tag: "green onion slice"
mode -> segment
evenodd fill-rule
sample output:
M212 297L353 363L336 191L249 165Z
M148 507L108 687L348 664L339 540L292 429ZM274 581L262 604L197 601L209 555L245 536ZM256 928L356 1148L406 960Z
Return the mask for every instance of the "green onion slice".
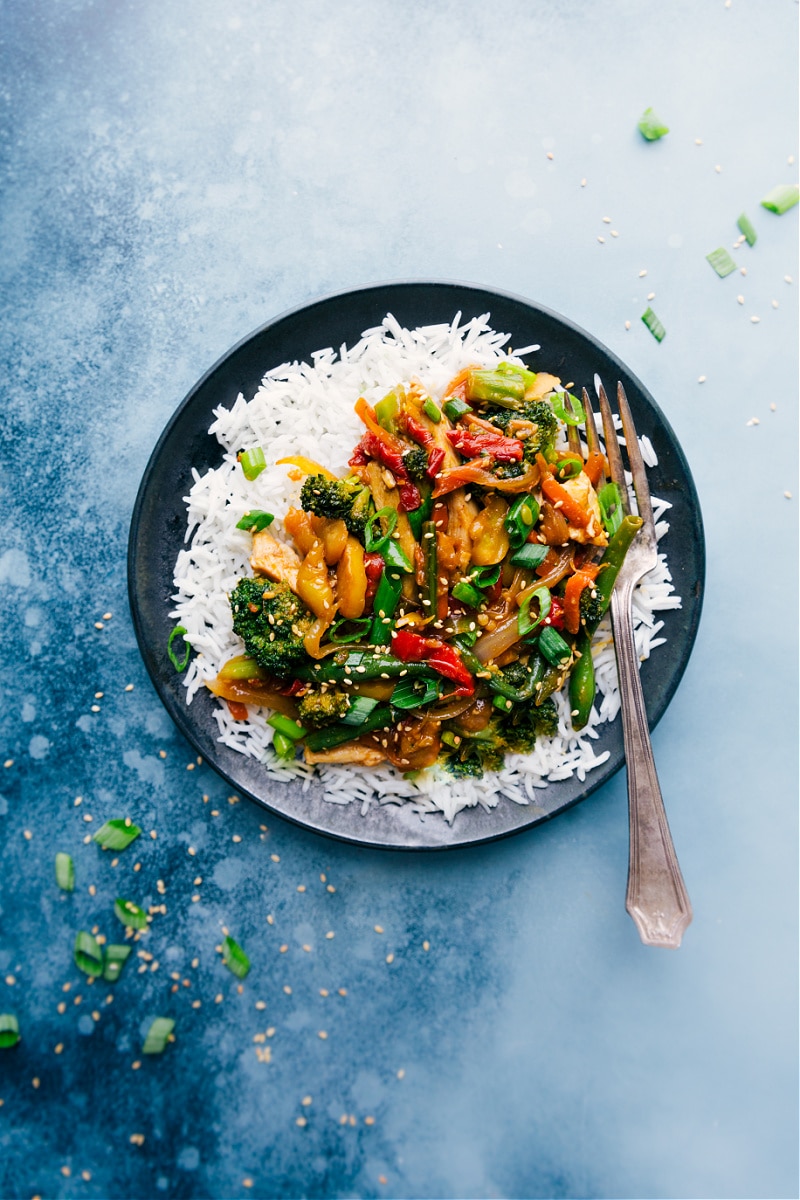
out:
M563 482L563 481L574 478L582 472L584 464L583 459L576 455L568 455L560 459L557 464L556 474L558 479Z
M171 633L167 645L167 653L173 666L178 672L182 672L188 664L191 653L191 646L186 643L184 659L180 660L172 648L172 644L175 639L179 637L184 637L187 632L186 628L181 625L176 625Z
M172 1018L157 1017L152 1022L145 1037L142 1048L142 1054L160 1054L164 1051L174 1028L175 1022Z
M239 459L245 477L250 481L255 480L266 467L266 461L263 449L259 446L257 446L242 452Z
M482 566L472 571L469 577L469 581L479 588L487 588L496 584L500 577L501 568L500 564L492 565Z
M392 390L375 405L375 412L376 418L380 426L389 432L395 432L396 426L396 421L400 408L399 398L396 391Z
M550 397L552 408L559 419L566 424L572 426L577 426L585 423L585 416L582 404L578 398L567 392L554 392ZM565 400L568 396L571 407L571 412L566 408Z
M540 626L549 614L551 607L551 593L547 587L538 587L524 599L518 613L517 622L518 633L521 638L527 636ZM530 613L530 604L535 598L538 603L538 616L534 619Z
M273 735L272 746L278 758L284 761L290 761L294 759L296 747L294 740L281 732L276 730Z
M772 212L781 215L797 204L800 197L800 190L797 185L777 185L761 200L761 206Z
M267 724L275 730L294 741L301 739L306 735L307 730L289 717L283 714L275 713L268 719Z
M453 398L445 402L442 406L442 410L453 423L457 423L460 417L472 411L471 406L464 401L458 398Z
M105 958L102 977L105 981L113 982L117 981L124 965L131 953L131 947L123 944L110 944L105 946Z
M659 343L664 339L666 332L665 328L662 323L649 305L642 315L641 319L654 337Z
M560 666L571 654L570 646L552 626L546 626L542 631L538 640L538 647L542 655L554 666Z
M262 510L255 509L247 512L236 525L236 528L253 533L258 532L269 526L274 520L274 515Z
M470 583L466 581L460 581L451 588L451 594L454 599L474 609L478 608L484 603L485 599L484 594Z
M539 505L533 496L522 495L513 503L505 517L504 522L512 549L524 544L539 516Z
M513 707L513 702L508 698L501 695L495 695L493 698L493 706L504 713L508 713Z
M604 527L609 535L613 535L621 524L624 516L623 497L618 484L614 482L607 482L599 491L597 495Z
M69 854L62 852L58 852L55 856L55 876L58 887L65 891L70 892L74 890L75 880L74 865L73 860Z
M510 561L512 565L532 570L539 566L547 556L550 547L544 544L527 542L511 556Z
M328 640L336 644L346 644L359 641L367 636L371 623L371 618L360 618L356 619L342 618L335 622L328 632Z
M365 548L367 552L381 552L389 540L396 527L398 519L398 514L396 509L386 506L372 515L367 522L365 528ZM379 522L386 521L388 527L384 530ZM382 530L379 536L376 532L376 528Z
M348 710L341 719L344 724L356 726L362 725L379 702L375 699L367 696L355 695L350 698L350 704Z
M417 708L429 703L439 697L441 690L440 682L433 678L418 677L416 678L405 678L399 681L392 693L390 702L394 707L405 710Z
M649 141L655 141L666 135L669 131L669 127L664 124L655 113L652 107L648 107L644 111L638 123L638 128L643 137Z
M141 833L141 829L127 818L115 818L107 821L94 833L93 840L104 849L119 851L126 849Z
M77 967L86 974L95 978L103 975L103 951L94 936L84 931L79 931L76 936L73 953L74 960Z
M118 897L114 905L114 912L123 925L141 931L148 926L147 915L141 908L131 901Z
M223 963L238 979L244 979L250 970L250 960L244 951L232 937L226 936L223 943Z
M388 540L381 550L387 569L400 570L406 573L412 573L414 569L406 554L397 542L392 540Z
M441 423L442 414L441 410L431 397L427 397L424 402L422 407L423 411L428 417L432 421L436 424Z
M753 225L745 213L742 213L737 220L737 226L747 242L752 247L757 241L757 234Z
M724 278L736 270L736 264L728 252L724 247L720 247L705 256L707 260L720 278Z
M0 1013L0 1048L4 1049L13 1047L19 1042L20 1038L19 1027L17 1018L14 1014L6 1013Z

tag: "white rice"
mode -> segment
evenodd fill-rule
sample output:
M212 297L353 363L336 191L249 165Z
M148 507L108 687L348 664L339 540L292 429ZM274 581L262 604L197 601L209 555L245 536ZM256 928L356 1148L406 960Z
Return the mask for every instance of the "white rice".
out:
M289 507L298 503L300 484L288 480L288 467L273 465L288 455L304 455L342 475L364 428L352 409L359 394L374 402L394 385L416 379L435 396L462 367L476 363L488 365L507 355L509 336L490 329L489 314L462 323L458 312L451 323L405 330L390 313L351 348L316 350L310 363L283 364L268 371L255 397L249 402L240 394L230 409L219 407L209 431L224 449L223 464L201 476L196 472L189 497L186 547L176 559L172 616L184 626L195 655L186 674L187 704L229 657L242 652L242 642L233 634L228 595L242 575L249 574L250 535L235 528L244 512L258 507L276 515L271 531L283 538L282 519ZM595 645L597 700L588 724L580 734L572 732L566 696L555 696L561 718L557 737L539 740L532 755L508 755L502 770L478 780L456 780L436 765L411 782L393 767L309 766L300 758L289 764L278 761L271 748L272 733L263 711L251 707L248 721L234 721L224 701L215 710L220 742L263 763L265 775L277 783L320 778L327 801L337 804L357 803L365 814L372 804L410 804L421 813L440 812L451 823L459 810L478 805L491 810L503 796L520 805L532 805L547 783L576 775L580 780L609 757L593 748L600 725L615 718L619 709L616 668L608 620L598 628ZM665 641L656 612L680 607L663 553L656 568L639 584L634 601L635 637L640 660ZM239 451L262 445L268 465L255 481L248 482L236 460ZM669 531L664 516L670 504L653 499L658 539ZM640 439L646 463L653 467L657 460L648 438Z

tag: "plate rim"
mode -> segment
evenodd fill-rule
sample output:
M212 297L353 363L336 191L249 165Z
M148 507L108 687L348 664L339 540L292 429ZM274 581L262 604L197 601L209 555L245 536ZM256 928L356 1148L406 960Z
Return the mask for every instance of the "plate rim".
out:
M646 403L653 407L663 427L690 489L687 506L695 527L698 570L691 615L679 660L648 727L654 729L668 708L683 677L695 643L703 608L707 562L703 519L696 487L684 450L665 414L642 381L615 353L590 332L552 308L521 295L483 284L453 279L410 278L366 283L320 295L281 311L246 334L219 356L192 386L170 415L146 462L131 513L127 550L127 582L128 598L138 649L159 700L180 732L219 776L266 812L314 834L364 848L410 852L422 852L465 849L525 833L549 821L585 799L615 776L625 764L625 752L611 769L603 772L604 764L586 776L582 792L553 811L533 815L528 821L476 837L466 836L440 843L387 841L316 826L301 815L284 812L250 790L218 762L209 759L207 750L198 742L188 705L179 706L163 685L146 635L135 584L139 531L150 480L166 443L187 409L216 374L247 345L281 323L321 306L344 302L365 294L408 289L461 289L484 296L487 302L499 299L548 318L597 349L602 356L635 382ZM433 813L420 820L420 830L428 820L445 821L444 814ZM517 806L521 813L533 812L533 807ZM330 810L342 807L328 803ZM464 810L467 820L472 809ZM391 812L397 806L386 805Z

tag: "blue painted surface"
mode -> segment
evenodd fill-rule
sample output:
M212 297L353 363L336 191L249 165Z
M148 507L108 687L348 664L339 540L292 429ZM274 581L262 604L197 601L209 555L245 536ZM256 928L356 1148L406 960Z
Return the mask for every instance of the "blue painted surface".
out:
M797 1195L796 910L796 577L797 211L777 218L757 205L769 187L796 179L797 4L786 1L641 6L632 0L395 6L386 2L173 4L33 0L3 6L2 79L2 625L0 1011L17 1013L23 1041L0 1055L0 1192L4 1196L788 1197ZM369 280L421 277L462 278L529 296L585 326L627 361L663 407L694 467L710 551L706 609L691 666L653 741L695 918L677 954L643 948L623 908L627 847L624 775L551 824L501 844L441 857L372 853L320 839L229 799L224 784L192 755L159 706L138 655L125 598L125 539L136 487L161 428L192 383L230 345L283 308ZM70 960L76 929L115 934L114 897L165 906L116 985L87 984ZM106 818L127 814L145 830L115 865L85 838ZM717 279L704 255L735 240L741 210L756 223L758 243L733 253L747 274ZM159 1059L141 1059L142 1031L157 1014L175 1017L177 1039ZM240 992L215 951L226 926L254 964ZM671 126L664 141L645 145L634 126L648 104ZM58 849L75 857L76 892L58 893L51 864ZM668 337L658 346L639 321L650 291Z

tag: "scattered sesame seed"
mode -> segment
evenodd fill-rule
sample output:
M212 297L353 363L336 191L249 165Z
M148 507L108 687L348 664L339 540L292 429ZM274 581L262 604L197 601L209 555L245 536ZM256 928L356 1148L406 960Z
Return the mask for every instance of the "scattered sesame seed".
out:
M14 765L14 760L12 759L8 759L4 761L4 767L7 769Z
M759 317L754 315L755 316L751 316L751 323L760 323L760 319Z
M643 269L639 271L639 278L644 278L647 274L647 269Z
M423 950L427 952L430 948L430 943L427 940L423 941L422 946Z
M580 184L581 187L585 187L587 184L587 180L585 177L581 179Z
M792 498L792 493L788 490L783 493L785 498L790 499Z
M717 164L714 168L715 172L719 174L720 173L722 172L722 168L721 165Z
M279 947L279 953L283 953L287 952L289 948L287 944L284 944Z
M235 833L232 837L232 841L235 843L240 843L242 839L240 835L236 834Z
M372 1126L375 1122L375 1118L372 1116L367 1116L364 1120L365 1125Z
M784 280L787 284L791 284L793 281L792 277L788 275L784 275Z
M219 992L215 997L214 999L215 1003L221 1003L223 1000L223 995Z
M379 934L383 934L385 932L384 931L383 927L379 925L375 925L374 927L374 931Z
M753 417L746 422L746 426L752 426L760 424L758 417Z
M328 931L325 935L326 939L330 940L334 938L334 936L335 936L333 931Z
M630 330L631 326L631 324L630 320L626 320L625 323L625 328L626 330Z
M599 243L604 244L606 239L602 236L598 235L597 240Z
M302 948L305 952L311 952L312 948L310 944L304 944L303 943Z
M391 953L390 954L386 956L386 963L390 965L394 962L394 955L395 954Z
M698 137L698 138L695 139L695 145L700 146L703 144L702 139Z
M326 891L331 894L334 894L336 890L335 887L329 884L326 888Z
M60 1055L63 1051L64 1047L63 1043L58 1043L54 1048L54 1054Z
M772 308L777 309L779 306L779 302L776 300L772 300L771 303Z
M272 854L270 857L272 861L276 863L280 862L280 857L276 854Z
M253 1180L249 1177L245 1177L242 1181L242 1185L247 1188L251 1188L253 1185Z
M142 1146L145 1140L145 1136L140 1133L135 1133L130 1136L130 1143L138 1146ZM134 1067L138 1067L140 1064L135 1062Z
M741 295L737 295L737 302L742 306L745 302L745 298L744 296L740 294Z
M5 981L7 985L12 986L16 983L16 977L12 974L10 974L5 977Z
M405 1069L401 1068L397 1071L396 1075L398 1079L403 1079L405 1075Z
M124 689L126 692L130 692L134 690L134 685L132 684L127 684Z
M322 1040L326 1040L328 1036L327 1032L323 1030L322 1030L318 1032L318 1037Z
M552 161L554 157L554 155L552 151L548 151L546 155L547 159Z
M344 997L348 994L346 989L344 988L339 988L338 990L338 994Z
M776 404L774 402L770 403L770 411L775 412L777 408Z
M740 273L743 277L747 275L747 268L745 267L741 267L740 269Z
M32 1086L36 1089L38 1089L40 1085L40 1080L37 1076L32 1079Z
M700 375L698 378L698 383L703 383L706 381L707 377L704 375Z

